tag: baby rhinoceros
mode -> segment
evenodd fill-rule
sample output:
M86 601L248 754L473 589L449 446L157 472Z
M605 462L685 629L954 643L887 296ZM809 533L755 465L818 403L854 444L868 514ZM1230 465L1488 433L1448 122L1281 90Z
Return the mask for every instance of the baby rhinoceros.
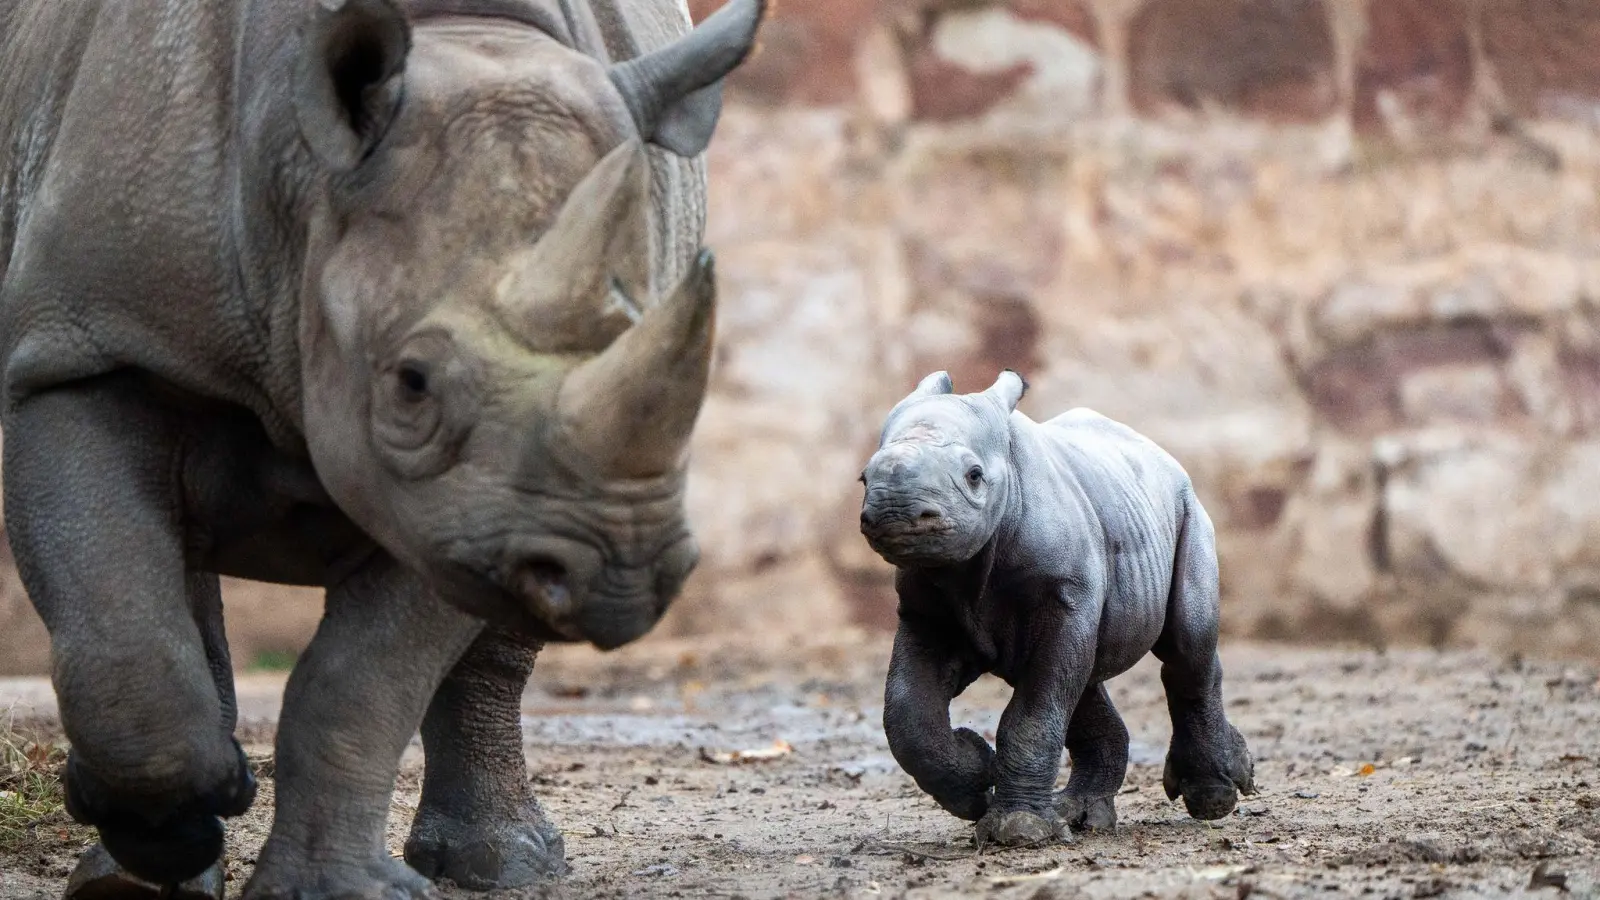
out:
M1164 789L1198 819L1219 819L1234 810L1239 792L1253 793L1253 763L1243 738L1224 716L1218 655L1218 570L1213 527L1181 465L1152 442L1127 427L1084 408L1038 423L1014 409L1027 387L1019 374L1007 370L983 393L956 395L945 371L930 375L889 413L878 448L865 469L861 530L874 550L898 569L899 622L885 692L884 726L893 756L924 790L953 815L977 822L976 842L1015 845L1068 837L1067 829L1114 829L1114 799L1125 778L1130 738L1103 685L1152 651L1159 659L1174 732L1164 771ZM985 672L1012 684L1014 694L999 722L995 749L971 729L951 730L950 701ZM1064 747L1073 766L1066 789L1052 794Z

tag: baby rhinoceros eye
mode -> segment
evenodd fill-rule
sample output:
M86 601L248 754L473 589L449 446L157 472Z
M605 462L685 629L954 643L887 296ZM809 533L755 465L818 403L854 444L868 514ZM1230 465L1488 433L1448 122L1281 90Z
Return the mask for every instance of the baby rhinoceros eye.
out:
M982 483L984 474L981 467L974 465L966 472L966 478L969 485L974 488L978 487Z

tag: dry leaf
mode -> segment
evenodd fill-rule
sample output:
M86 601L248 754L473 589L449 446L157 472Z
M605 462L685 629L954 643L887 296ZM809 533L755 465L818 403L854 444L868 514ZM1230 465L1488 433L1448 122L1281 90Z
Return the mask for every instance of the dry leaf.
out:
M1371 776L1376 770L1375 765L1368 763L1361 766L1359 770L1357 770L1356 774L1361 777Z
M1236 865L1227 865L1213 866L1196 870L1191 870L1194 877L1207 880L1220 881L1241 874L1246 874L1252 868L1248 865Z
M990 885L997 887L1001 887L1034 881L1051 880L1059 878L1064 872L1064 868L1059 866L1053 869L1038 873L990 877Z
M711 752L702 747L700 757L707 762L723 765L772 760L791 754L793 749L789 742L779 739L771 747L749 750Z

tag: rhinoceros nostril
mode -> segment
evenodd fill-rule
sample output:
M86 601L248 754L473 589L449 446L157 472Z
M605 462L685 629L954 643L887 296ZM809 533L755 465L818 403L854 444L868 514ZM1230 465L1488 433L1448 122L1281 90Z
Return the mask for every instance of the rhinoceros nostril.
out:
M518 570L516 588L523 598L533 606L534 610L547 620L564 619L572 614L572 603L565 566L548 559L537 558L524 563Z
M938 510L934 508L924 508L917 517L922 520L931 520L940 518L940 514Z

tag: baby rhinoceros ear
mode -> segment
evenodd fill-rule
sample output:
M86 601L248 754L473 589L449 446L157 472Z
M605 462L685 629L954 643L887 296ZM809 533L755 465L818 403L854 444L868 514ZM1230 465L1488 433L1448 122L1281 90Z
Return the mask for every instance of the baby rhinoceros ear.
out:
M947 395L953 393L953 383L947 371L939 371L924 377L910 396L914 398Z
M998 379L985 393L996 400L1007 413L1014 411L1017 405L1025 394L1028 386L1026 382L1021 375L1013 370L1008 369L1002 371Z

